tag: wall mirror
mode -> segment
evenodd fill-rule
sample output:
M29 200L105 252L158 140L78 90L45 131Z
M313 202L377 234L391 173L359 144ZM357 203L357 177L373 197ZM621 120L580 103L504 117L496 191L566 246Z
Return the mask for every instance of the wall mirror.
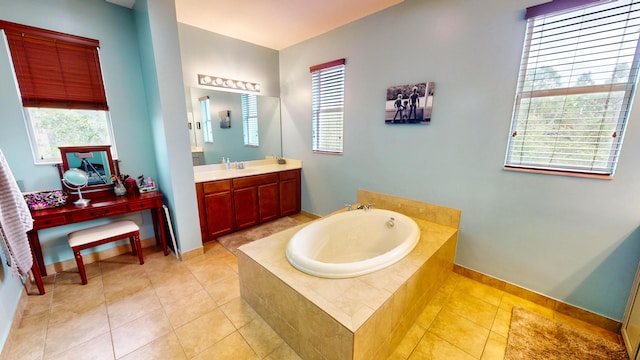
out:
M70 169L80 169L87 173L88 177L87 185L81 189L83 193L89 195L102 195L113 192L113 183L111 180L111 175L118 175L118 168L117 163L114 163L109 146L73 146L71 147L59 147L61 155L62 163L58 167L61 179L63 174ZM63 183L63 189L65 188Z
M202 151L204 158L203 165L219 163L222 157L227 157L232 161L246 161L263 159L267 156L282 156L280 109L280 99L276 97L257 95L259 146L245 146L242 123L242 102L240 93L222 91L196 87L185 88L187 107L187 126L193 151ZM212 119L215 119L215 123L212 127L212 143L204 142L204 123L199 99L207 96L209 97L209 111ZM220 111L229 111L231 126L226 129L217 125Z

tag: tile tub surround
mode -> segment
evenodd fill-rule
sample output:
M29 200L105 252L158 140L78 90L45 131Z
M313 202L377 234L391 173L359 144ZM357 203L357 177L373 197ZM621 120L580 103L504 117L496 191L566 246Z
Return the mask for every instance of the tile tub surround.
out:
M421 240L412 253L399 262L379 271L359 277L344 279L327 279L310 276L295 269L286 261L285 248L289 240L304 224L241 247L238 256L238 261L241 295L303 359L366 359L387 358L403 338L429 300L452 271L457 237L457 221L450 219L459 219L460 211L375 193L365 192L368 202L389 202L393 210L398 211L398 207L415 210L405 214L411 216L421 228ZM447 226L433 222L439 210L445 214Z

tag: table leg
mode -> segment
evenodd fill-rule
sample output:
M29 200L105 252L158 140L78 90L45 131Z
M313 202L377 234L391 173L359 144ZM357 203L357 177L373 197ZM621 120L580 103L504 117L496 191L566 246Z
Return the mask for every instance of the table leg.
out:
M40 295L44 295L45 293L42 277L39 270L38 266L36 262L35 255L34 257L32 268L32 270L37 287L40 294Z
M32 230L28 232L28 237L31 247L34 259L34 264L36 264L40 271L39 273L43 276L47 276L46 266L45 266L37 230Z

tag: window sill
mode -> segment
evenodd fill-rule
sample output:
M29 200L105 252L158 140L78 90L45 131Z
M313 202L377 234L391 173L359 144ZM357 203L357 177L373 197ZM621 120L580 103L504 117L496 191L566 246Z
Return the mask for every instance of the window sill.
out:
M564 176L575 177L596 179L605 180L612 180L615 178L610 175L601 174L603 175L596 174L578 173L579 172L562 171L544 170L538 169L520 168L505 166L504 165L503 170L510 171L519 172L540 174L551 175Z
M316 150L312 150L313 153L317 154L321 154L338 155L343 155L343 152L332 151Z

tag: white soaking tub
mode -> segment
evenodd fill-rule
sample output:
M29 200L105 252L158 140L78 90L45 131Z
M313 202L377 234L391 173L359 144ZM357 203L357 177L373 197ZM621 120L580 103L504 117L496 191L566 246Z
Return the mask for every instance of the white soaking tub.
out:
M316 221L299 230L290 240L286 248L286 256L290 264L301 271L314 276L329 278L344 278L353 277L373 272L394 264L412 251L420 239L420 229L414 220L402 214L392 211L380 209L356 210L336 214Z

